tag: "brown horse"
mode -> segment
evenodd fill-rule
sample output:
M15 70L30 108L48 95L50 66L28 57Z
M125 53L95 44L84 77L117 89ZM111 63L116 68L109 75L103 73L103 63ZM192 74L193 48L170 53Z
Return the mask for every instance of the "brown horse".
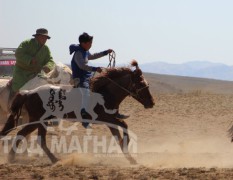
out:
M152 108L154 105L154 100L149 90L149 85L143 76L141 70L140 70L136 61L132 61L131 65L137 69L133 70L125 67L119 68L112 68L107 70L91 80L91 90L102 95L105 101L105 107L108 109L119 109L120 104L127 96L131 96L142 104L146 108ZM49 158L53 163L57 162L58 160L50 151L46 144L46 135L47 131L45 127L41 124L40 118L45 114L45 110L43 107L43 103L41 99L38 94L37 90L32 90L34 91L22 94L18 94L14 100L11 109L11 114L9 117L5 126L0 133L1 138L10 132L15 126L17 120L20 115L20 110L24 104L29 116L30 123L24 126L16 135L24 137L26 136L36 129L38 129L38 136L41 138L40 145ZM127 124L122 120L117 119L116 116L117 113L112 114L106 113L104 109L100 104L96 104L94 110L98 116L95 122L108 125L109 129L120 145L121 149L125 156L132 164L137 163L128 152L128 145L129 141L128 128ZM15 144L14 144L9 154L9 161L14 160L15 154L15 150L13 147L18 147L18 146L22 139L16 139ZM73 113L65 114L65 119L74 119L75 117ZM123 139L119 130L115 126L123 128ZM126 142L122 143L126 138ZM46 121L48 118L42 120Z

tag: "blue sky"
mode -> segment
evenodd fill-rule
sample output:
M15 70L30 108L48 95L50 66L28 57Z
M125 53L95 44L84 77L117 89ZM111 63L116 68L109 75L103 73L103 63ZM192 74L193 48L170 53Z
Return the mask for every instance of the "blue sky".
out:
M146 0L142 1L136 0L119 0L115 1L111 0L87 0L83 1L79 0L0 0L0 47L17 47L21 41L31 38L37 28L44 27L48 29L51 38L47 43L51 50L55 61L70 63L71 57L68 50L69 45L73 43L78 43L78 36L83 32L87 32L94 37L93 45L91 51L92 53L101 51L110 48L115 50L117 63L128 63L132 59L136 59L140 64L155 61L160 61L172 63L179 63L198 60L203 61L219 62L231 65L233 65L233 0ZM108 57L104 57L98 61L107 65Z

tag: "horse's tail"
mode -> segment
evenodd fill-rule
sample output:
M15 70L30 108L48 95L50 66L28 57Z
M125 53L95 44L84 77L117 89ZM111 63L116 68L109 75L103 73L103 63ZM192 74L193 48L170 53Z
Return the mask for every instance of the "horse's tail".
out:
M98 103L103 106L105 112L109 114L113 114L117 112L117 109L107 109L105 106L105 102L103 97L101 95L101 98L99 98Z
M7 121L0 133L0 138L4 137L6 135L11 131L17 126L19 117L20 117L22 108L25 102L27 95L28 94L21 95L23 94L17 94L12 103L11 108L11 113L7 120Z

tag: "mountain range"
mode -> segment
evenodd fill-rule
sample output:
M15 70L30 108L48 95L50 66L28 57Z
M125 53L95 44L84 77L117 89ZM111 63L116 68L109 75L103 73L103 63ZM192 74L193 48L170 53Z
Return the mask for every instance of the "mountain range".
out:
M222 80L233 81L233 66L229 66L225 64L219 63L214 63L206 61L191 61L193 62L189 62L181 64L174 64L162 62L154 62L142 64L140 64L140 66L143 72L146 72L159 74L174 75L181 76L196 77L214 79Z

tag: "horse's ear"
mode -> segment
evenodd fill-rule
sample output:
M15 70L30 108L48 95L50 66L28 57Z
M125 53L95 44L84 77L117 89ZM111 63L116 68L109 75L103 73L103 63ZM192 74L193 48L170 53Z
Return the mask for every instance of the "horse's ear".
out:
M131 62L131 66L136 67L136 69L139 69L138 62L136 60L132 60Z
M142 73L141 69L137 68L139 69L136 68L133 72L134 75L141 76L142 74Z
M133 72L135 76L136 75L141 75L142 73L141 69L139 68L138 63L136 60L132 60L131 65L132 66L136 68Z

